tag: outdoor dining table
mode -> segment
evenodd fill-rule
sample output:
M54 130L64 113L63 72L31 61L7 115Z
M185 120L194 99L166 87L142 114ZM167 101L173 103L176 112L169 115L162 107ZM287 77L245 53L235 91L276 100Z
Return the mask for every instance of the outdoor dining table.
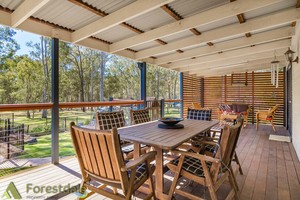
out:
M153 147L157 151L156 160L155 183L156 197L160 199L167 199L167 194L164 194L164 189L163 158L163 152L166 150L170 150L174 149L195 136L200 133L209 129L218 123L218 121L210 121L194 120L186 119L180 123L184 125L184 128L180 129L164 129L158 128L159 121L154 121L141 124L124 127L118 129L119 134L121 139L127 141L134 143L134 157L137 158L140 154L140 144L144 144Z

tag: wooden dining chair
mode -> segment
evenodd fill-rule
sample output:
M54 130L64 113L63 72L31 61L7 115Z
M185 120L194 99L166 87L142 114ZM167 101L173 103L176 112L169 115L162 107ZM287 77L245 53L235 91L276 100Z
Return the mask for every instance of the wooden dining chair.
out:
M275 114L278 108L278 105L276 105L274 106L268 110L262 111L264 110L261 110L257 111L256 116L256 130L258 130L259 122L262 121L270 122L275 133L276 131L274 124L274 120Z
M118 111L108 112L97 112L96 115L96 128L100 130L110 130L114 128L119 128L124 127L126 123L125 122L124 111L122 110ZM134 145L135 144L122 141L122 151L126 160L132 159L133 157ZM145 148L145 145L141 145L141 154L146 153L146 152L148 148Z
M169 199L171 199L174 192L178 194L186 197L192 199L199 199L199 197L189 192L185 192L179 188L176 188L178 181L179 177L184 177L204 186L208 188L210 196L212 200L216 200L217 196L216 192L225 181L227 178L231 186L231 190L225 199L229 199L234 197L238 200L238 191L237 186L234 180L233 174L230 169L231 167L231 162L233 158L237 137L238 137L239 131L241 124L236 125L231 127L226 125L225 126L219 142L217 151L215 157L212 157L191 152L181 151L174 151L175 153L180 154L180 157L172 161L167 165L169 169L175 173L174 179L171 186L169 193Z
M221 126L217 125L210 130L218 131L216 130L219 129L220 131L218 137L204 137L200 138L199 137L197 141L193 140L194 143L192 148L194 152L198 152L201 154L210 156L214 157L216 155L216 151L220 142L220 141L223 131L225 125L230 126L230 127L235 125L231 122L227 122ZM243 115L239 115L237 119L236 120L236 124L239 124L238 135L235 140L233 144L236 147L239 137L241 131L244 124L244 120ZM238 166L239 172L243 176L243 172L236 150L234 150L233 158L233 162L234 160ZM234 175L233 177L237 187L237 189L239 189ZM234 174L233 170L234 169L230 168L231 172Z
M123 158L120 143L118 132L116 128L112 128L110 131L106 131L82 128L77 126L76 127L74 121L70 125L70 131L77 158L78 159L82 176L82 181L80 187L80 192L86 198L95 193L98 193L107 197L118 200L123 199L130 200L133 194L144 182L148 180L151 193L147 195L145 199L155 199L155 194L152 179L152 175L155 169L155 166L150 164L155 158L156 152L153 151L143 155L136 159L126 163ZM118 192L115 188L118 188L122 190L123 194ZM90 190L90 193L86 194L86 189ZM113 190L108 190L110 186ZM100 186L95 186L100 184Z
M132 109L130 110L131 122L132 125L144 123L152 121L151 120L149 112L149 108L144 108L146 109L134 110Z

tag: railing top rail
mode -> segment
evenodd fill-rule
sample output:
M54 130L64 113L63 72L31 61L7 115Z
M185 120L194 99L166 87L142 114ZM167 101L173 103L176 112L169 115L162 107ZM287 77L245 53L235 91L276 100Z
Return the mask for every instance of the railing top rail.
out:
M142 104L145 102L142 100L116 100L118 101L113 101L93 102L63 102L59 103L59 108L72 108L89 107L93 107L110 106L135 105ZM24 104L1 104L0 107L0 112L11 111L29 110L50 109L53 107L53 103L26 103ZM164 101L167 102L179 102L182 100L178 99L168 99Z

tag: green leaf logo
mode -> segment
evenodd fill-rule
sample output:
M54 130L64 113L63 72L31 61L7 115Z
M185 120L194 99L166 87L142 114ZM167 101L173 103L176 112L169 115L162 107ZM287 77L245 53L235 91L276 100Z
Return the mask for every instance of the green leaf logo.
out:
M2 197L3 197L7 199L22 199L22 198L14 183L12 182L11 181L4 193Z

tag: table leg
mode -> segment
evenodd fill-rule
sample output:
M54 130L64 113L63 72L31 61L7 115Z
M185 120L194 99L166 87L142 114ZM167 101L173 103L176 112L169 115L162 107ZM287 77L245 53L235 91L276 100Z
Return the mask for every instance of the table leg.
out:
M163 165L163 150L159 148L155 148L156 152L157 150L156 161L155 179L155 187L156 195L158 199L166 199L169 197L163 192L164 186L164 182Z
M141 152L140 144L138 143L134 143L134 156L133 154L134 159L138 158L139 156L140 158Z

